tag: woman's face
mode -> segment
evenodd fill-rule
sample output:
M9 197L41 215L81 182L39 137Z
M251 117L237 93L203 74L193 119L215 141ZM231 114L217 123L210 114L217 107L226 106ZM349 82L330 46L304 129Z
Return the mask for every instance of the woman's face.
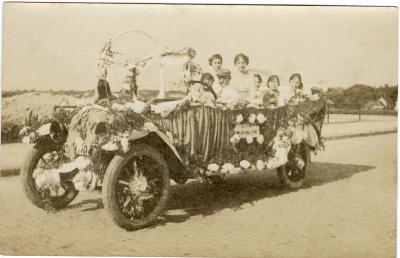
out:
M245 72L247 67L247 64L245 60L242 59L244 58L239 58L236 63L235 65L237 68L239 72Z
M279 84L279 82L277 78L272 79L268 84L268 87L273 90L276 90L278 88Z
M220 70L222 66L222 60L218 59L213 59L215 60L212 60L211 64L212 68L216 71Z
M196 51L194 50L189 50L188 54L190 59L194 59L196 55Z
M203 80L203 88L204 90L208 90L211 89L212 86L214 81L212 79L206 78Z
M218 80L219 78L219 83L221 87L225 87L229 85L230 79L229 77L219 77Z
M290 79L290 86L294 89L298 89L301 83L300 79L298 77L294 77L291 81Z

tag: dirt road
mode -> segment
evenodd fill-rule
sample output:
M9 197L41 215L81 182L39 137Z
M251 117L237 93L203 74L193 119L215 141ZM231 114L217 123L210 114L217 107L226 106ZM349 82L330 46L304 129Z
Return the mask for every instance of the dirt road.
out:
M209 192L197 181L173 188L166 214L154 227L128 233L114 225L103 209L100 193L83 193L66 209L54 214L49 214L34 207L23 195L18 177L0 178L0 253L11 255L96 255L155 256L190 256L327 257L395 257L396 239L396 134L331 141L327 142L327 150L314 157L306 187L297 191L289 191L279 188L276 177L272 174L255 173L250 176L230 177L220 189Z

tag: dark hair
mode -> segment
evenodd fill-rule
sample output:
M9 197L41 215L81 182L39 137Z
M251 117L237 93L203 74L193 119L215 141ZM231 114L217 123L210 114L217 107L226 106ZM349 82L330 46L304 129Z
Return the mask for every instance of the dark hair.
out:
M189 47L187 50L187 54L190 56L194 57L196 56L196 50L193 48ZM195 55L193 56L189 53L193 53Z
M204 84L204 80L208 79L212 81L213 82L215 81L214 77L209 73L203 73L201 77L200 82L203 86ZM211 92L216 100L217 96L215 92L212 87L209 87L208 89L207 87L207 91Z
M249 60L248 56L244 55L246 54L240 53L236 55L234 59L234 63L235 65L240 58L241 58L245 61L247 65L249 64Z
M254 74L254 76L258 79L259 79L260 82L262 82L262 78L260 74Z
M203 73L201 77L200 82L202 83L205 81L203 80L210 79L214 82L215 80L212 74L205 72L207 73Z
M296 77L298 78L300 82L299 89L302 89L303 87L302 78L300 74L298 73L293 73L290 77L289 81L290 81L296 78Z
M267 81L267 85L269 88L269 83L275 79L278 81L278 85L280 85L280 80L278 76L276 75L273 75L269 76L269 77Z
M213 61L213 60L218 59L222 62L221 63L223 62L222 56L219 54L215 54L211 56L208 60L209 65L211 65Z

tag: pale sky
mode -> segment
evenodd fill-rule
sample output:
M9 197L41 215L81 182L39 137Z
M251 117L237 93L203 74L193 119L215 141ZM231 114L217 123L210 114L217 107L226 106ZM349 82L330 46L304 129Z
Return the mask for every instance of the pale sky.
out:
M361 83L378 86L387 83L393 85L397 84L397 66L398 12L396 8L374 7L304 7L266 6L201 6L105 4L61 4L5 3L3 10L3 71L2 86L3 90L23 89L35 89L74 90L95 88L96 80L94 68L98 60L100 50L106 40L123 31L132 29L146 31L164 45L174 49L192 45L197 51L196 61L206 68L208 56L219 52L224 58L224 66L233 70L233 56L241 51L250 57L250 68L266 70L280 76L282 84L287 83L289 75L294 72L302 73L304 83L312 83L322 80L329 80L329 85L346 87L357 83Z

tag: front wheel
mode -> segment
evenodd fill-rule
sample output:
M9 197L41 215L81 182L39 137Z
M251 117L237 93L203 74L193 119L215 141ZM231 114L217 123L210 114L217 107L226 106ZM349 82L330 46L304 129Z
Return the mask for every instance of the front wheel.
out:
M60 158L61 154L53 146L36 146L31 149L21 169L21 177L24 191L29 200L36 206L43 209L61 209L68 205L77 196L78 192L74 187L72 182L69 180L61 180L61 185L65 191L61 196L56 196L52 197L47 193L45 189L41 189L37 187L33 176L36 169L52 169L54 164L52 157L56 156Z
M145 227L153 223L162 212L166 204L168 197L170 183L168 166L162 155L154 147L143 144L133 146L135 147L124 156L115 156L108 167L104 177L102 198L105 208L111 216L116 224L127 230L133 230Z
M298 189L303 186L305 179L308 162L308 154L309 150L305 144L294 145L288 155L288 160L289 160L286 164L282 166L277 168L277 172L279 180L282 185L287 187L291 189Z

